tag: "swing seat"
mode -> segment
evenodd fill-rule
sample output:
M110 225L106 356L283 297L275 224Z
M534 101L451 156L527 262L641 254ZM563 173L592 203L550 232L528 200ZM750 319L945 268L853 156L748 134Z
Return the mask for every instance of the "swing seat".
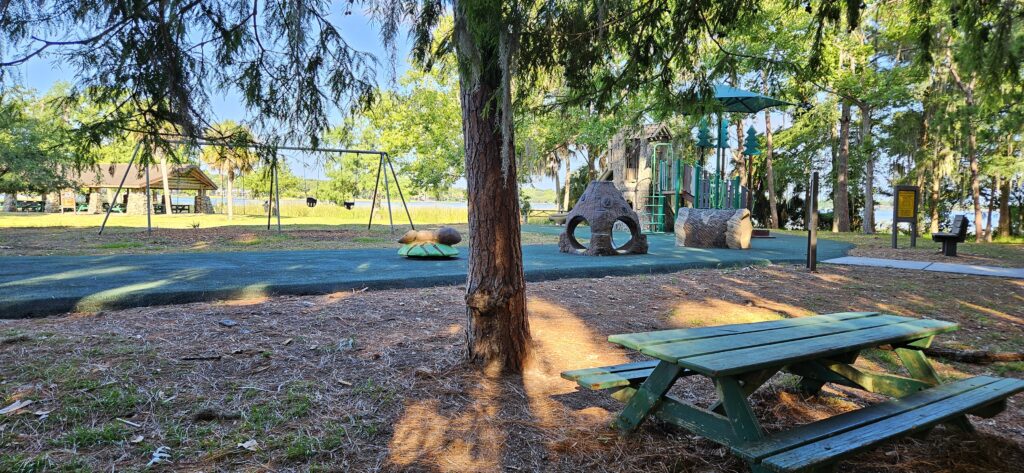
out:
M311 208L316 206L318 202L317 198L312 197L308 197L307 196L306 201L307 206Z

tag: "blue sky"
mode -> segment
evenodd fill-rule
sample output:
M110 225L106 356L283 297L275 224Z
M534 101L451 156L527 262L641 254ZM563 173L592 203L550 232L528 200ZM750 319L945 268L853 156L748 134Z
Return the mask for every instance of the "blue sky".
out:
M394 75L388 63L389 59L388 52L381 43L378 29L373 20L362 12L353 11L351 15L344 15L341 9L345 2L340 2L334 6L335 10L331 17L342 33L344 37L353 48L370 53L377 57L381 66L378 70L378 86L389 87L393 77L399 77L408 67L407 58L411 47L409 39L404 33L399 39L398 54ZM74 82L74 68L62 63L59 57L48 56L44 55L33 59L18 67L22 84L43 93L57 82L62 81ZM213 94L211 104L217 120L228 119L240 121L246 118L246 113L237 94L230 92L226 94Z
M353 11L351 15L343 15L344 2L335 3L332 19L352 47L374 55L380 63L377 73L378 86L391 87L394 80L408 69L408 56L411 48L409 38L404 34L399 38L394 71L390 65L389 53L380 42L379 28L372 19L361 11ZM59 81L73 82L74 69L65 65L57 57L40 56L19 67L22 84L43 93ZM228 119L243 121L248 117L237 92L227 91L213 93L211 97L212 121ZM285 157L292 162L292 170L303 177L318 178L323 174L322 167L313 156L291 153ZM763 118L761 114L744 120L744 129L752 123L759 133L763 133ZM543 189L552 189L552 179L535 177L532 186ZM773 114L776 127L783 122L781 114ZM573 170L584 164L584 159L572 162ZM464 181L460 180L455 186L465 187ZM336 117L340 120L340 114L335 113Z

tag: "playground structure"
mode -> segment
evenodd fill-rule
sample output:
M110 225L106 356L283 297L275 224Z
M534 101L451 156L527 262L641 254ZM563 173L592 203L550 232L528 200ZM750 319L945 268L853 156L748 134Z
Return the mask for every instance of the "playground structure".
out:
M742 168L734 163L733 170L727 174L727 151L729 147L729 122L722 114L726 112L752 114L769 107L785 105L789 103L759 94L720 84L714 86L714 98L721 108L717 115L717 138L712 142L707 119L702 119L697 135L697 156L686 159L675 149L673 135L664 123L645 125L635 132L624 130L614 136L609 144L608 160L610 172L604 175L612 181L632 208L641 216L641 225L645 233L662 233L671 232L680 209L687 207L702 209L749 209L751 199L745 182L749 181L750 161L760 153L756 133L752 125L748 130L744 144ZM714 166L707 163L706 156L709 149L714 149Z
M689 207L703 209L736 209L745 208L748 197L748 189L742 185L740 176L727 177L722 171L716 172L698 163L689 163L676 151L672 141L672 135L664 124L644 125L643 130L626 138L624 132L617 135L610 144L609 161L612 171L610 177L624 198L641 217L641 227L645 233L662 233L671 232L675 218L680 208Z
M453 258L460 252L452 246L462 241L461 234L455 229L446 225L434 230L410 230L397 241L402 244L397 254L410 258L435 259Z
M565 228L559 239L559 250L564 253L594 256L602 255L606 256L624 254L646 254L648 250L647 236L642 233L638 216L630 207L612 183L607 181L592 181L588 186L571 212L567 215ZM588 246L581 244L575 236L576 230L581 223L589 224L591 236ZM630 236L628 240L617 245L614 239L613 230L616 225L623 225L629 230Z

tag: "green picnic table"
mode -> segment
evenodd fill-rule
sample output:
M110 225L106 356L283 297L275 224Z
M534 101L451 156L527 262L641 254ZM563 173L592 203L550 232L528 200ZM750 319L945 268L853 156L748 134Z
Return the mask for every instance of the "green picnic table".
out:
M648 355L656 360L564 372L561 376L593 390L610 390L613 397L627 404L614 423L623 432L633 432L650 415L729 447L736 454L748 462L753 472L831 471L839 459L895 437L925 432L942 422L967 431L973 430L966 414L991 417L1005 409L1007 398L1024 390L1024 380L981 376L943 384L922 350L930 345L935 335L956 330L957 324L931 319L919 319L869 312L849 312L765 322L609 336L609 341ZM810 395L818 392L825 383L835 383L896 398L889 401L769 435L762 430L747 397L782 369L801 377L799 388ZM696 375L706 376L714 381L719 400L706 410L667 394L676 381ZM910 377L874 372L853 366L861 350L878 347L894 350Z

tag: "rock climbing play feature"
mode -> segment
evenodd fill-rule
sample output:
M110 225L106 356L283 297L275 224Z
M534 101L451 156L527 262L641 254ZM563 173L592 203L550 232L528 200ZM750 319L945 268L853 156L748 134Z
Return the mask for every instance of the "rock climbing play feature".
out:
M647 236L641 233L638 216L630 207L612 181L593 181L588 186L566 218L565 231L560 235L559 246L561 252L594 256L601 255L644 254L648 252ZM630 236L629 240L618 245L614 240L612 231L617 222L629 229ZM589 245L582 245L575 236L575 231L581 223L587 223L590 227L591 234Z
M403 244L397 254L411 258L439 259L456 257L460 252L452 246L461 241L461 235L457 230L451 227L444 226L434 230L409 230L397 241Z
M700 248L719 248L746 249L750 248L750 240L753 232L749 209L706 209L680 208L674 224L676 239L676 246L680 246Z

